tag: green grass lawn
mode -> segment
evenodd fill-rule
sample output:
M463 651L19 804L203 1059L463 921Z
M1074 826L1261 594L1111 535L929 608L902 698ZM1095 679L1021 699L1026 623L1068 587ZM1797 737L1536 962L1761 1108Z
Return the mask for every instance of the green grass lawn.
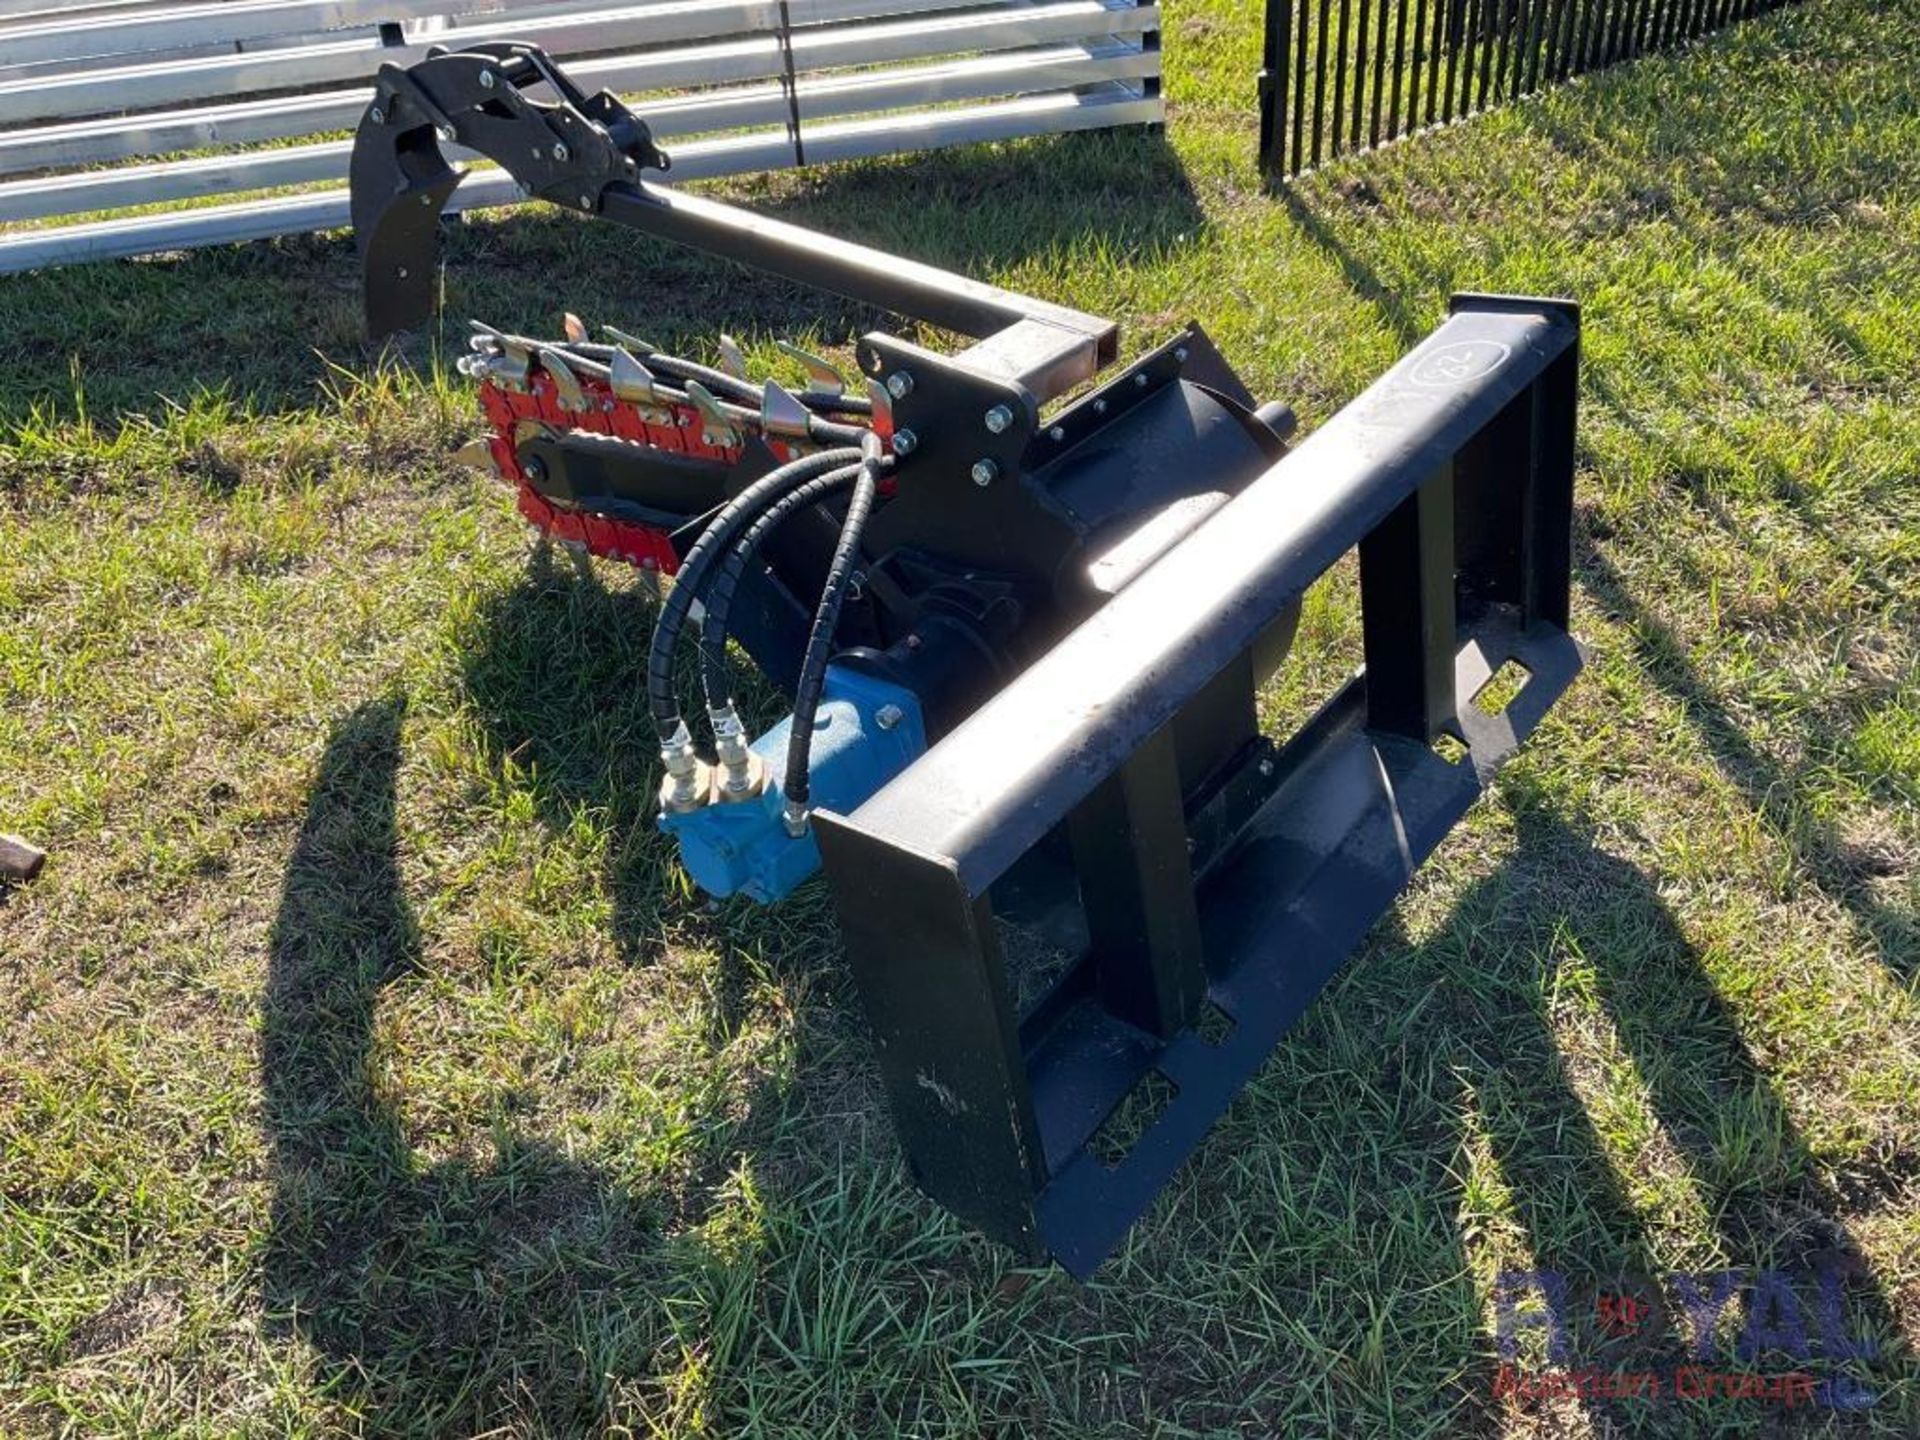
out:
M1575 611L1593 666L1089 1287L1017 1263L922 1200L904 1178L820 886L773 911L702 904L649 822L655 779L640 673L651 603L630 574L543 569L502 492L449 462L478 412L440 365L468 317L549 330L563 308L696 348L718 330L844 346L872 316L553 213L475 222L450 244L447 327L387 356L360 345L352 243L343 235L0 281L0 828L35 835L55 856L38 883L0 895L0 1434L35 1434L1478 1435L1920 1434L1920 0L1822 0L1266 194L1254 169L1255 0L1172 0L1167 135L1088 136L734 183L723 192L803 221L1124 319L1135 350L1197 316L1258 389L1320 423L1439 318L1451 289L1569 293L1587 314ZM1669 1370L1682 1354L1678 1273L1784 1271L1817 1338L1823 1271L1867 1357L1812 1367L1863 1386L1842 1413L1731 1400L1498 1398L1500 1273L1540 1267L1567 1278L1575 1367ZM1338 579L1308 606L1298 674L1324 680L1356 654L1352 588ZM1636 1336L1604 1334L1595 1297L1624 1289L1668 1306Z

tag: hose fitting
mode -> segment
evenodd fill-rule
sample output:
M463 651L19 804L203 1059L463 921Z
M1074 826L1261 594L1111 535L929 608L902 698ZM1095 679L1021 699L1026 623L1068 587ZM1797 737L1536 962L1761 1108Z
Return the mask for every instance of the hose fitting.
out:
M805 802L789 798L783 804L782 815L782 823L788 835L794 839L804 838L808 832L810 809Z
M684 814L701 808L711 801L714 787L713 769L699 758L686 725L682 721L662 745L661 759L666 772L661 785L660 802L663 813Z
M737 803L755 798L764 790L767 776L765 762L750 747L743 724L732 701L708 711L715 738L718 763L714 770L714 797L720 803Z

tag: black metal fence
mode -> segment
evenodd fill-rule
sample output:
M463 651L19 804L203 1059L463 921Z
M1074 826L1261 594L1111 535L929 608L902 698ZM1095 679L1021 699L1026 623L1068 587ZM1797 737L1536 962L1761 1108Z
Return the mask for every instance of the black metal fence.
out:
M1280 178L1300 174L1344 153L1367 148L1519 98L1569 76L1661 49L1787 3L1783 0L1268 0L1265 68L1261 77L1262 164Z

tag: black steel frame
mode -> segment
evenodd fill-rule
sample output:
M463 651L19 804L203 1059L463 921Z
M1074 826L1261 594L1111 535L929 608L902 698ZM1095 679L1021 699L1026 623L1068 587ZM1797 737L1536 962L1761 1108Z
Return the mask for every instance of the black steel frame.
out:
M1567 630L1579 319L1569 303L1459 296L1450 319L1398 365L851 816L821 816L821 841L851 962L872 1022L891 1106L918 1181L937 1199L1000 1240L1091 1274L1412 874L1579 671L1582 654ZM1367 666L1296 738L1277 750L1251 723L1257 647L1315 579L1359 547ZM1080 960L1025 1017L1014 1006L1000 939L997 892L1062 828L1072 842L1088 943ZM1222 680L1242 698L1238 755L1201 794L1184 785L1175 736L1195 707L1218 706ZM1156 1074L1174 1097L1115 1167L1089 1142L1129 1093ZM1517 699L1495 716L1467 703L1508 660L1530 674ZM1445 735L1467 747L1456 763L1433 748Z

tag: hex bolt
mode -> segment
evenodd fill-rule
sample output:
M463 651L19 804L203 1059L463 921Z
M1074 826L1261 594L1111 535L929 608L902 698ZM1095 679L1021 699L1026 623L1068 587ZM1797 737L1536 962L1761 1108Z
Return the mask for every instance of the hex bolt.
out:
M997 462L990 458L984 458L975 462L971 468L971 477L975 485L983 488L991 485L998 476L1000 468Z
M482 88L490 89L494 88L496 81L495 73L490 70L483 70L478 77L478 82Z
M988 431L996 435L1005 433L1013 424L1014 414L1010 407L1003 405L997 405L986 412L984 422Z
M909 371L898 371L887 377L885 387L889 395L894 399L902 399L912 393L915 382Z
M386 117L385 112L382 107L377 105L372 107L369 112L369 119L376 124L384 124Z
M593 199L591 195L583 192L579 197L579 201L582 209L590 211L593 207Z
M565 142L556 142L551 149L551 156L554 161L564 163L569 159L570 152Z
M1174 357L1178 363L1183 365L1187 363L1190 357L1189 349L1183 346L1176 349L1174 353Z
M396 278L400 280L406 280L409 276L409 272L407 268L403 266L396 269Z
M1264 757L1257 762L1258 773L1264 778L1269 778L1275 773L1275 762L1270 758Z
M456 130L450 125L444 125L435 127L436 136L439 140L446 143L453 143L457 138Z
M918 438L911 429L899 429L893 437L893 447L895 454L903 457L911 454L917 448Z
M1064 441L1067 433L1064 427L1056 425L1049 430L1049 438L1056 443Z
M543 460L536 456L528 459L525 465L525 473L529 479L537 482L545 479L547 475L547 468Z
M1134 384L1136 388L1145 388L1149 383L1149 376L1144 372L1138 372L1134 377Z
M876 723L881 730L889 731L897 727L905 717L903 709L899 705L885 704L877 711L875 717Z

